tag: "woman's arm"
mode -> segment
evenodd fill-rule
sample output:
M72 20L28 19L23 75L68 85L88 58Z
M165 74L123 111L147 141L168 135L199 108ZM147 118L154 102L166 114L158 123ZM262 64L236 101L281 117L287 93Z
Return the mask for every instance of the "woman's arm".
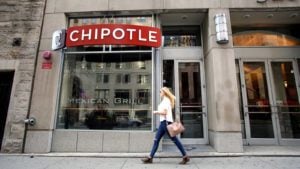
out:
M163 109L163 111L155 111L153 112L154 114L165 115L167 114L167 109Z

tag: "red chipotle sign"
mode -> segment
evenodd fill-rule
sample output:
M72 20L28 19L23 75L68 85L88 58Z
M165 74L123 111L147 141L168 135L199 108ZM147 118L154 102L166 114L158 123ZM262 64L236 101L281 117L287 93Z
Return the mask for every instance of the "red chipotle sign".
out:
M121 24L98 24L100 25L95 25L77 26L68 28L67 33L66 42L66 46L69 47L85 45L104 45L102 44L111 45L136 45L140 46L159 47L161 46L161 33L160 29L153 27L133 25Z

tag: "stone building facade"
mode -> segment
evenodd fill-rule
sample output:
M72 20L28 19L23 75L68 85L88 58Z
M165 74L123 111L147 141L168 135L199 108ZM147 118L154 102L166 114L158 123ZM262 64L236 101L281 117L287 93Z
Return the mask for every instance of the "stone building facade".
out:
M1 152L18 153L22 152L25 137L24 132L26 128L23 120L28 116L30 105L30 100L32 91L32 87L36 64L36 59L38 55L38 51L40 39L40 35L44 13L45 4L45 0L13 0L9 1L1 0L0 5L0 72L6 73L7 72L13 72L13 82L11 90L10 100L8 105L7 118L4 131ZM2 106L0 110L3 110Z

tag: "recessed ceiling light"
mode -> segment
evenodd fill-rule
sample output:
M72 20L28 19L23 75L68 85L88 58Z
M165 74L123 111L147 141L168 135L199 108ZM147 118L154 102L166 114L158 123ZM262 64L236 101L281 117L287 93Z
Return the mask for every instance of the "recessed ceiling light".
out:
M268 13L267 18L271 18L275 15L272 14L269 14Z
M300 14L297 13L293 13L288 16L291 18L299 17L297 16Z
M186 14L185 16L184 14L181 18L183 19L181 20L186 20L187 18Z
M251 15L247 14L243 16L243 18L247 18L246 19L250 17L250 16Z
M267 1L268 0L257 0L258 3L263 3Z

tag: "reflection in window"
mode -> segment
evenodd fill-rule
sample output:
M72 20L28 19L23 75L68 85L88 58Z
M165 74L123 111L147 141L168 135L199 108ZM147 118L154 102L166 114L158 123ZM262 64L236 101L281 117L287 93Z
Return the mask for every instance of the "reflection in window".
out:
M150 80L148 75L138 75L137 79L138 77L137 82L139 84L149 84Z
M265 67L264 62L247 62L249 63L244 63L244 69L246 88L247 97L249 106L261 106L259 107L249 107L249 111L253 112L260 111L265 112L269 112L270 110L269 103L269 99L267 83Z
M98 99L102 99L102 101L106 101L104 102L108 104L109 94L109 89L95 89L95 92L96 96L94 96Z
M130 102L131 94L130 90L126 90L118 89L119 90L115 90L115 98L114 96L115 100L115 104L124 104L122 103L129 104Z
M126 17L122 16L119 17L117 16L113 17L96 17L78 18L71 18L69 21L69 25L70 27L75 26L87 25L96 24L105 24L109 23L122 24L141 25L146 26L152 26L152 17L146 16L138 17L134 16L130 16Z
M151 53L136 53L120 54L110 53L99 55L94 54L78 55L74 54L65 56L64 67L62 78L62 82L60 98L59 110L57 118L57 128L72 129L94 129L117 130L122 130L126 129L133 130L150 130L152 118L151 107L151 95L149 94L151 90L151 76L152 66ZM145 63L147 66L144 70L137 66L133 66L129 69L125 69L119 70L117 65L134 65L139 62ZM148 78L141 78L140 82L148 82L141 85L132 85L132 82L136 83L139 73ZM81 67L83 62L84 68Z
M98 74L97 77L96 81L98 82L96 83L109 83L109 75L107 74Z
M271 110L269 100L267 81L266 77L265 62L244 62L243 69L244 67L244 75L246 87L247 101L248 105L247 105L249 116L250 129L250 133L252 138L274 138L273 126L271 114Z
M146 69L146 62L144 61L139 61L135 63L137 64L136 65L138 69Z
M119 83L127 84L131 82L130 78L130 74L117 74L116 81L116 83L118 83L121 84Z
M115 66L116 69L122 69L123 67L123 63L116 63Z
M137 89L137 93L136 91L137 95L136 97L138 101L140 104L149 104L149 90L147 89L139 89L138 91Z
M281 134L282 138L300 138L300 115L296 112L300 112L300 110L296 83L294 71L292 62L271 62L272 70L273 75L277 75L273 77L274 81L274 85L276 97L276 105L277 103L279 113L278 114L280 125Z
M200 26L166 26L162 28L163 32L164 43L164 47L182 47L199 46L201 45L200 40Z
M234 46L299 46L300 44L300 39L287 35L275 32L267 31L245 31L243 32L235 33L233 36L233 42Z
M181 47L196 46L196 38L198 37L191 35L174 35L172 36L164 36L164 46L167 47Z

